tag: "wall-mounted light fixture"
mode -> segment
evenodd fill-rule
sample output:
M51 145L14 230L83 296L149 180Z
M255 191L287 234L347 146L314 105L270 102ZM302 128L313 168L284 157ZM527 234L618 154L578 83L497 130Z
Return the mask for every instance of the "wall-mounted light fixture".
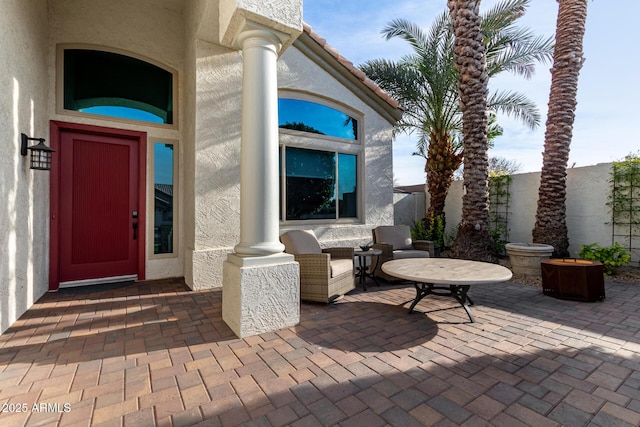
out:
M55 150L45 145L44 138L32 138L23 133L21 135L21 155L26 157L28 150L31 151L30 156L30 169L43 170L51 170L51 158L52 154ZM32 146L28 146L28 141L39 141L39 143Z

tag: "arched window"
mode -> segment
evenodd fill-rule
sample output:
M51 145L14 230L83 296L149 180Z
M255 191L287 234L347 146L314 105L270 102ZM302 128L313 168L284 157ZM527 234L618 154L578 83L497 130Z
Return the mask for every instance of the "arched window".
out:
M103 115L157 123L174 124L173 73L155 65L135 58L111 52L85 49L64 49L64 78L63 101L64 109L86 113Z
M355 113L347 113L331 106L337 104L326 100L327 105L295 98L295 94L290 98L285 96L280 98L278 104L279 127L281 131L280 145L281 185L281 220L285 222L309 221L324 222L356 222L360 220L361 193L360 176L360 161L363 150L359 128L362 119L357 119Z
M353 140L358 140L358 121L350 115L326 105L316 103L304 100L287 98L280 98L278 102L279 122L279 127L283 129L288 129Z

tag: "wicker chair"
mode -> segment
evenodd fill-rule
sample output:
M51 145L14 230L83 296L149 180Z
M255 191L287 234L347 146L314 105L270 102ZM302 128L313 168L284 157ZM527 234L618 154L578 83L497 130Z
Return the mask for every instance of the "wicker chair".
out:
M329 248L321 249L317 239L312 230L293 230L280 235L280 240L285 246L285 252L293 255L300 266L300 292L302 300L329 303L355 288L353 261L353 248Z
M413 241L411 235L411 231L409 227L405 225L398 225L396 226L381 226L377 227L372 230L373 238L373 248L382 250L374 275L382 278L388 281L397 281L398 279L388 275L382 271L381 267L383 263L394 259L411 258L426 258L435 253L434 248L434 244L432 241L420 240Z

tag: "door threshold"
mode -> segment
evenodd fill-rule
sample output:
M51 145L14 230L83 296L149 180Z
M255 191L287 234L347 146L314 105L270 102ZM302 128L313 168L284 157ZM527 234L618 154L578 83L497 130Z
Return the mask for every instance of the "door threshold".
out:
M109 277L92 279L86 279L73 281L61 282L59 284L59 288L70 288L84 286L98 285L110 283L115 283L133 281L137 281L139 275L135 274L134 275L130 275Z

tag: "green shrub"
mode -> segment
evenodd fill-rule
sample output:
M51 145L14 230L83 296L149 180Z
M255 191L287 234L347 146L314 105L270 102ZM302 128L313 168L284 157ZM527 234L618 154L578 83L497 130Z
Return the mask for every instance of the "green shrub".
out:
M428 220L425 218L414 224L411 230L412 238L414 240L424 240L433 241L435 245L439 245L444 248L445 228L443 219L440 215L436 217L433 217Z
M489 231L494 241L496 249L496 254L501 257L506 255L506 245L508 241L505 236L507 235L506 224L496 223L494 227L490 226Z
M596 243L586 245L582 245L581 250L577 253L582 259L599 261L603 263L605 275L615 275L619 267L630 262L631 256L626 250L616 242L612 246L602 247Z

